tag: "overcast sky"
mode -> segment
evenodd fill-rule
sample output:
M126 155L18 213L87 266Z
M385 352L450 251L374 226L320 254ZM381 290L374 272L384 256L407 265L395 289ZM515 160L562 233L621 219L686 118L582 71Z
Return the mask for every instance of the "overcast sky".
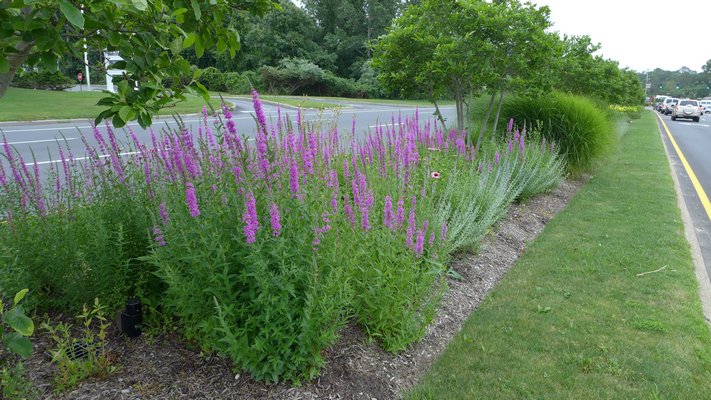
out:
M684 2L668 0L532 0L534 4L550 6L551 12L551 20L554 25L552 30L571 35L589 35L593 41L602 45L599 54L606 58L618 61L622 69L626 67L640 72L657 68L675 71L684 66L700 73L702 67L711 57L711 0L699 0ZM697 38L693 44L691 37Z

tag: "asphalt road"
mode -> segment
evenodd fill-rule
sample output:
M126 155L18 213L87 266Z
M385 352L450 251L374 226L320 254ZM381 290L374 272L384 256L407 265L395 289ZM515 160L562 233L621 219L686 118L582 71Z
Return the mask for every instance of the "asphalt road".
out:
M708 275L711 276L711 206L708 202L708 197L711 192L711 115L707 114L698 123L688 120L671 121L671 117L660 115L664 124L658 120L664 142L669 150L670 161L674 165L685 202L694 226L694 231L698 240L704 264ZM678 147L677 152L664 126L667 127L671 136ZM688 169L684 166L682 158L686 160Z
M49 169L49 164L61 160L56 142L65 140L75 158L80 159L86 156L85 146L81 139L83 135L92 146L98 145L93 137L91 120L74 120L69 122L38 122L0 123L0 134L4 135L9 143L21 154L28 166L36 159L43 174ZM408 118L412 119L417 109L420 121L424 123L429 118L434 124L433 107L416 107L370 104L349 104L338 111L328 110L302 110L302 120L311 123L337 124L340 132L351 132L354 118L356 122L355 131L357 135L361 135L376 125L385 123L390 124L393 119L397 123L399 117L403 122ZM237 106L233 117L240 135L254 138L256 124L254 120L252 102L248 100L226 98ZM152 129L158 132L163 129L174 128L178 125L172 116L154 120ZM124 131L129 128L134 131L141 142L149 144L151 140L149 131L142 129L135 122L127 125ZM197 136L197 128L202 115L182 116L184 123L192 128L192 132ZM276 122L278 113L277 106L263 102L263 108L267 119ZM456 121L456 109L452 106L439 108L448 121ZM297 109L281 107L281 116L287 115L292 122L296 121ZM128 141L128 137L118 132L119 140ZM0 162L7 163L4 157L0 157Z

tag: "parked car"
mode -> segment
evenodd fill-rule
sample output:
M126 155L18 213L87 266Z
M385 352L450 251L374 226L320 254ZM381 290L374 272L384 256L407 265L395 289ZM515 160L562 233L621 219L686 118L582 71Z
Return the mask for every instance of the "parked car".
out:
M701 113L699 108L699 104L697 100L687 99L683 99L678 102L672 109L671 119L674 121L679 118L691 119L695 122L699 122Z
M664 100L662 104L662 108L660 112L666 115L668 115L672 114L673 109L676 104L678 104L679 100L678 98L673 98L669 97Z
M702 100L698 103L704 108L703 112L705 113L703 114L711 114L711 100Z

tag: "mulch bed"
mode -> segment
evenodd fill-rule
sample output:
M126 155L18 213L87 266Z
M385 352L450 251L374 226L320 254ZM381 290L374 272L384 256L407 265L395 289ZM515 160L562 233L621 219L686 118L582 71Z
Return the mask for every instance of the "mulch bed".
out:
M326 351L326 365L318 379L298 387L282 384L267 384L255 381L245 374L236 374L227 360L206 356L174 335L151 338L128 339L112 328L108 339L110 356L121 369L104 380L89 380L72 391L59 395L53 393L51 383L54 368L47 354L52 341L41 333L33 339L35 350L32 357L26 361L27 374L41 394L39 398L56 399L356 399L397 399L402 391L414 385L436 359L470 314L513 265L525 248L543 229L547 222L563 209L582 184L582 180L567 180L552 192L538 196L522 205L516 203L485 238L476 254L459 254L450 265L464 278L460 280L451 279L438 313L425 338L407 351L395 355L383 351L374 343L370 342L358 327L349 325L344 328L337 343Z

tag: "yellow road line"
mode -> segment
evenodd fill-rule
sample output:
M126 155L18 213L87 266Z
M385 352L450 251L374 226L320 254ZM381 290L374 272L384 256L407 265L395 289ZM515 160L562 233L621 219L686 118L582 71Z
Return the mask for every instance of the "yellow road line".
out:
M656 114L673 146L683 165L686 172L689 177L706 212L708 218L711 220L711 202L702 187L697 177L680 148L677 144L665 122L658 113Z

